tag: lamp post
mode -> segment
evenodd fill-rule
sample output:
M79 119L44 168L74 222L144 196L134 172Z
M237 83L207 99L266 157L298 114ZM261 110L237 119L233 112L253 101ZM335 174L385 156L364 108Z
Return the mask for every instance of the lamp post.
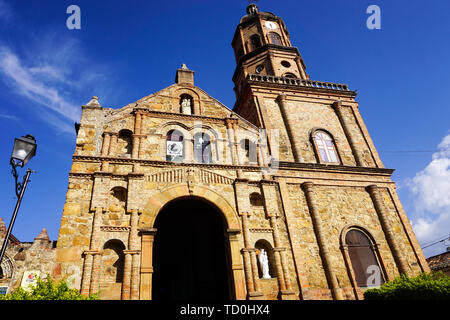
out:
M12 174L15 179L15 191L18 198L17 201L12 218L9 225L2 247L0 254L0 266L3 259L11 232L19 209L22 199L24 193L30 176L33 171L30 169L28 169L22 183L18 182L18 175L16 167L23 167L36 153L37 146L35 138L31 135L27 135L20 138L16 138L15 141L10 161L12 168Z

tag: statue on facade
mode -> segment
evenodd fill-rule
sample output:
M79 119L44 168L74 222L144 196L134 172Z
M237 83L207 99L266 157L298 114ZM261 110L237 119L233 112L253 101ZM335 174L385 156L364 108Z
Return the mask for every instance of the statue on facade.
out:
M182 101L181 105L182 109L182 113L185 114L191 114L191 103L190 99L186 98L185 97Z
M267 253L264 249L260 249L259 260L262 272L262 278L265 279L270 279L271 277L269 273L269 268L268 257Z

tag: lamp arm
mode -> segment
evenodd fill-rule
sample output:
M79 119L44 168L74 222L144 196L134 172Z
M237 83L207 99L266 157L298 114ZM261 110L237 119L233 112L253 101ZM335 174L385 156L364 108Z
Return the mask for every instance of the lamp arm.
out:
M22 189L25 182L26 176L23 177L23 181L22 183L18 181L19 176L17 172L16 167L18 166L17 162L16 164L12 158L10 162L10 163L12 167L12 172L11 172L15 180L15 191L18 198L20 194Z

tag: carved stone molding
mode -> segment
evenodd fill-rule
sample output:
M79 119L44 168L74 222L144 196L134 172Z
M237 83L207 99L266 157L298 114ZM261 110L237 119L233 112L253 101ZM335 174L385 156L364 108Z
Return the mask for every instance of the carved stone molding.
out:
M211 183L218 184L228 184L230 185L234 183L234 179L225 176L206 170L199 168L194 168L190 167L188 168L175 168L171 170L164 171L153 174L145 177L146 181L155 182L164 182L181 183L185 182L189 184L196 183L202 183L207 184Z
M108 232L128 232L130 229L130 227L126 227L112 226L101 226L100 229L101 231Z
M273 232L273 228L249 228L249 231L253 233L271 233Z

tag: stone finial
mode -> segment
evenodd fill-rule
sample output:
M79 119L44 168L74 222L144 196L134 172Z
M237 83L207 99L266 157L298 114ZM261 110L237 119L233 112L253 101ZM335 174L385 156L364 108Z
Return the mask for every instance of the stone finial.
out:
M41 232L34 240L50 241L49 236L48 236L46 228L43 228Z
M258 13L259 11L258 6L254 3L253 3L249 5L246 9L247 14L253 14L253 15Z
M181 67L181 69L185 70L189 70L187 67L185 63L183 63Z
M97 107L101 107L100 102L99 104L98 98L97 96L93 96L92 99L84 106Z
M6 233L7 229L4 223L4 222L3 218L0 218L0 233Z

